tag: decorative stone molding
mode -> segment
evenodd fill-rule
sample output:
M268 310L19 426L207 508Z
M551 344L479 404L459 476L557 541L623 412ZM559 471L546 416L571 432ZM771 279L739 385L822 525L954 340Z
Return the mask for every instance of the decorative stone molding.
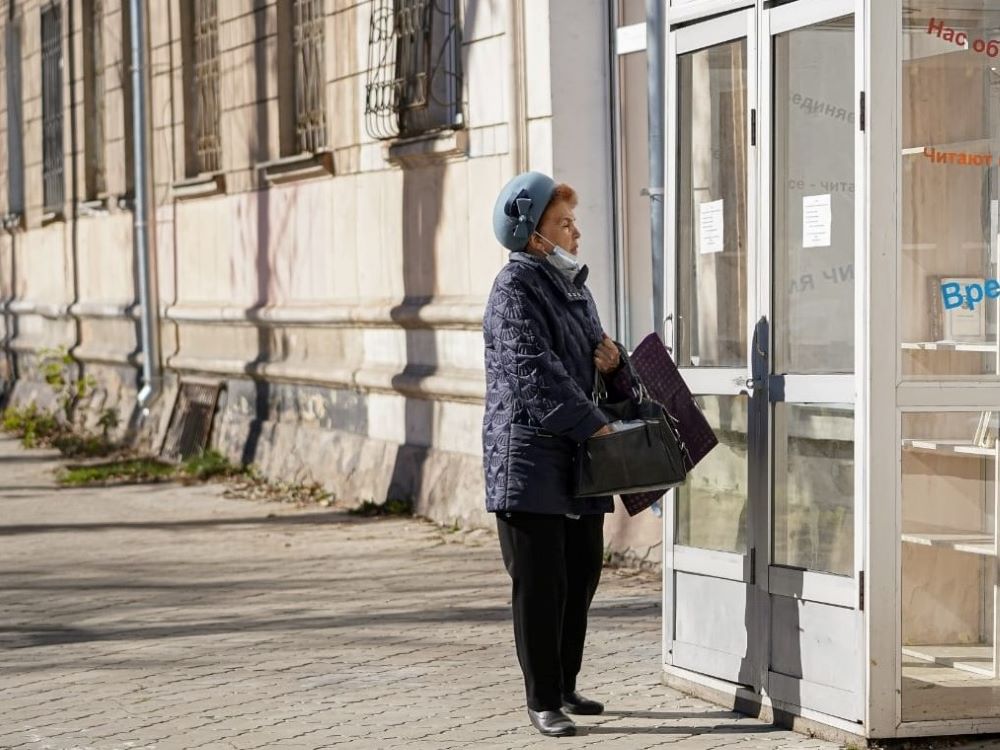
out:
M238 324L272 326L286 325L340 327L400 327L408 329L434 329L481 330L485 301L465 298L429 301L402 300L398 302L382 301L367 303L317 305L263 306L249 308L234 306L181 304L169 306L164 317L177 322L190 322L225 325Z
M23 212L9 212L1 217L0 218L0 225L4 229L10 231L23 231L25 228L25 218Z
M177 355L168 358L167 367L186 373L206 373L225 376L250 377L275 382L304 383L369 392L410 396L418 398L480 404L484 401L485 376L482 371L450 369L423 373L403 372L394 367L374 365L354 369L331 367L326 363L307 365L300 363L247 361L243 359L208 358Z
M409 168L435 164L466 157L468 153L468 132L463 129L431 133L411 138L395 140L384 145L384 159L389 163Z
M68 308L67 313L81 318L96 319L119 319L126 318L135 320L139 319L139 307L137 303L131 302L126 303L104 302L77 302Z
M322 151L313 153L308 152L292 156L285 157L258 164L257 168L266 183L270 185L274 185L301 180L330 176L334 174L334 160L332 151Z
M108 214L111 203L111 199L105 196L94 200L82 201L77 204L77 215L81 217L103 216Z
M69 313L69 305L65 304L44 303L26 300L11 300L7 306L7 311L19 315L35 315L47 318L54 319L66 318Z
M223 173L206 173L174 182L171 187L173 197L177 200L192 199L220 194L225 192L225 178Z

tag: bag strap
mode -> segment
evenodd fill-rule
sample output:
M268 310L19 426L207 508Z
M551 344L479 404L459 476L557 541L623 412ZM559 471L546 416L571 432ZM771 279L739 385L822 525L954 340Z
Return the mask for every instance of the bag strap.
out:
M649 395L631 360L625 347L619 341L613 341L619 352L621 365L627 368L632 384L632 395L635 401L640 404L651 400ZM592 394L593 403L598 404L607 398L607 387L599 371L595 366L594 386Z

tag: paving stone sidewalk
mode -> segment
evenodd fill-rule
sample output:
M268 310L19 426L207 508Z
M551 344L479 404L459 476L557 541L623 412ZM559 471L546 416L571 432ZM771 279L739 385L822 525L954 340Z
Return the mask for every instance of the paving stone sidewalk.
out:
M509 621L509 586L492 533L452 533L415 519L362 519L334 510L223 498L221 486L164 484L78 489L61 488L53 480L54 453L22 450L9 438L0 441L0 748L127 750L291 748L353 748L426 750L558 747L728 749L833 748L837 745L779 730L667 689L659 683L660 587L656 580L607 570L594 604L581 688L609 705L603 717L581 717L579 736L560 740L543 738L527 725Z

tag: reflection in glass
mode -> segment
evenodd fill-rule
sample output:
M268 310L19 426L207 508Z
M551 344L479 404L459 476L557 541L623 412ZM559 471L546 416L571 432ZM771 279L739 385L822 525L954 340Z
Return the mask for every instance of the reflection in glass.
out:
M920 0L904 3L902 51L902 166L900 288L903 375L939 379L997 375L997 301L988 299L970 309L944 310L940 284L961 279L961 284L982 282L997 276L998 198L998 161L1000 157L1000 70L997 59L975 48L978 42L1000 38L1000 8L994 3L962 3Z
M994 660L996 571L995 536L997 505L997 412L985 410L972 412L906 413L902 420L902 603L903 719L907 721L995 716L1000 714L1000 686Z
M775 564L842 575L854 575L854 410L852 405L806 405L779 403L774 407L774 456L773 559Z
M747 399L743 397L725 396L700 396L695 398L716 434L720 442L689 475L687 482L676 491L676 544L739 553L746 552L747 462Z
M653 296L653 275L650 226L650 199L641 195L641 190L649 185L647 65L645 52L635 52L618 56L620 124L619 153L621 217L621 234L626 291L625 295L627 323L622 341L630 350L654 329Z
M747 115L746 42L741 40L679 56L678 179L678 201L677 338L679 366L745 366L747 341Z
M846 373L854 370L854 241L855 187L854 164L855 112L853 15L779 35L774 40L773 234L775 350L776 372L799 373Z

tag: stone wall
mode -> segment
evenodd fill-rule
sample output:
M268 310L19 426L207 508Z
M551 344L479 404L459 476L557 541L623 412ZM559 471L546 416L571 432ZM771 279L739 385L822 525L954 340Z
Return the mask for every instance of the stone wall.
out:
M179 381L196 377L224 385L211 442L232 459L255 463L265 475L286 480L320 481L348 502L408 497L421 514L447 524L490 525L482 506L481 437L483 378L482 309L494 276L507 258L492 236L490 217L496 191L513 173L532 166L573 183L583 198L578 210L595 296L613 334L609 120L606 79L606 6L599 0L532 0L518 4L466 0L462 1L463 128L405 142L375 141L364 132L364 108L371 1L325 0L324 88L328 128L324 168L277 181L269 177L280 152L282 77L276 61L277 13L275 2L232 0L218 2L222 165L218 175L190 174L187 151L182 0L150 3L152 143L157 273L166 389L144 420L135 409L140 359L130 196L123 0L103 0L106 192L96 205L77 210L86 191L83 117L66 118L66 139L67 203L64 218L46 222L41 212L41 153L39 27L40 3L18 2L16 16L22 24L27 206L23 229L0 235L0 338L18 365L17 402L40 397L30 357L43 347L67 346L100 383L90 410L114 404L146 446L161 440ZM626 524L623 511L608 525L613 547L633 559L658 558L659 522L649 514ZM73 30L64 11L65 57L82 54L82 1L73 0ZM83 68L78 61L64 73L64 102L81 101ZM521 33L511 34L512 7L524 7ZM11 361L0 357L0 379L11 382ZM7 161L0 158L0 184L6 186Z

